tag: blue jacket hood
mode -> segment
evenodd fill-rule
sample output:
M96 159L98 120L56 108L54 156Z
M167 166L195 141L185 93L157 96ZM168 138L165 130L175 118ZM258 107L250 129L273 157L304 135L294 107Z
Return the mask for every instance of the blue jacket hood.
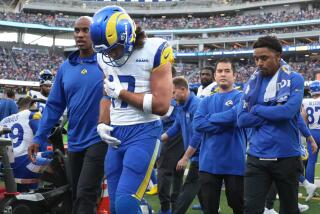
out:
M82 58L78 55L80 55L80 51L78 50L73 52L68 56L68 61L69 61L71 65L75 66L81 63L96 63L97 61L97 55L98 54L94 53L89 57Z

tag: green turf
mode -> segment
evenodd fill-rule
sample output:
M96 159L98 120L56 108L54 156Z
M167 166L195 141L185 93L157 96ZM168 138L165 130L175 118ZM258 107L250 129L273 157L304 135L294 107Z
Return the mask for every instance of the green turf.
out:
M311 200L312 201L306 202L305 203L304 198L300 198L302 199L299 199L299 202L303 204L308 204L309 206L309 210L303 213L310 214L319 214L320 212L320 198L316 198ZM232 210L228 207L224 191L222 191L220 205L221 210L220 214L232 214ZM157 213L159 212L160 206L158 197L157 195L155 196L145 196L145 197L152 207L156 214ZM199 214L202 212L198 211L195 211L190 208L189 209L187 212L189 214ZM275 205L275 210L279 211L279 202L277 199ZM198 199L196 198L193 202L192 204L198 204ZM299 191L305 195L305 192L301 189L301 191Z
M310 202L306 203L302 197L301 199L299 199L300 203L307 204L309 205L310 209L304 213L308 214L319 214L320 212L320 198L316 198L311 200ZM232 210L228 207L224 191L222 191L220 204L221 210L221 214L232 214ZM160 207L158 196L145 196L145 197L152 207L156 214L159 211ZM320 179L320 158L318 158L318 163L316 167L315 177L319 179ZM200 214L200 211L195 211L190 208L187 212L187 214ZM275 206L275 208L278 212L279 208L279 201L277 200ZM197 198L193 201L192 205L194 204L198 204L198 200ZM68 136L64 135L64 142L67 143L67 137ZM300 192L304 194L305 196L305 193L303 188L302 187ZM67 127L67 123L65 127L66 129Z
M319 214L320 212L320 198L313 198L311 201L307 202L304 201L304 198L300 198L299 201L300 203L309 205L309 210L303 213L310 214ZM224 191L222 191L220 204L221 210L221 214L232 214L232 210L228 207ZM157 195L155 196L145 196L145 197L152 207L156 214L159 211L160 207L158 196ZM315 177L318 177L320 180L320 158L318 158L318 163L316 167L316 170ZM190 207L186 214L199 214L202 212L192 210ZM278 212L279 210L279 201L277 200L276 199L275 208ZM304 194L302 195L305 196L306 195L303 187L300 187L300 192ZM196 198L193 202L192 204L198 204L198 199ZM320 190L317 191L320 193Z
M67 144L68 138L68 136L67 135L63 135L63 140L64 144ZM67 122L64 127L67 131L68 129L68 122Z

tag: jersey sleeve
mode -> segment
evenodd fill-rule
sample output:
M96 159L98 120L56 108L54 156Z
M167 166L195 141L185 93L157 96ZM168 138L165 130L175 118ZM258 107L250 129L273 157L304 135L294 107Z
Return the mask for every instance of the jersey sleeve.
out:
M32 98L32 94L31 91L27 91L26 96Z
M169 62L172 64L174 63L174 57L172 47L165 41L159 46L156 52L154 59L153 69L155 69L160 66Z
M29 121L29 125L32 130L34 136L38 128L39 123L39 119L40 120L42 115L41 114L40 112L33 112L30 114Z

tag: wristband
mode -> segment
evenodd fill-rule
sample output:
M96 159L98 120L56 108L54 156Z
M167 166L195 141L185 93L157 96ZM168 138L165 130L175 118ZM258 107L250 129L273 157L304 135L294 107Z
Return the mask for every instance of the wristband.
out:
M143 100L143 111L146 113L148 113L152 114L152 96L153 98L152 94L145 94Z

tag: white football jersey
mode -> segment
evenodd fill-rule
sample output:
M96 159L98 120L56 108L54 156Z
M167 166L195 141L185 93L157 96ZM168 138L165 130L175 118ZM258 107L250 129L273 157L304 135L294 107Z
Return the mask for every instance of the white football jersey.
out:
M197 93L197 97L204 98L202 97L210 96L212 93L213 88L218 84L215 82L213 82L207 86L204 89L202 85L199 86Z
M27 95L31 97L32 98L37 98L45 100L49 99L43 95L38 91L30 90ZM37 102L36 104L37 110L38 108L41 113L42 113L45 107L45 105L46 104Z
M166 40L159 38L149 38L145 40L144 48L134 50L132 54L124 65L120 67L113 67L108 65L103 62L101 53L97 55L98 62L108 79L114 79L111 81L119 81L124 89L136 93L151 93L150 84L150 76L153 69L169 61L173 63L173 55L171 46L169 46ZM120 99L112 99L112 103L110 111L111 125L130 125L144 123L159 120L159 116L152 114L146 113L141 110L134 107L125 102Z
M308 98L303 100L303 105L305 110L307 114L307 118L309 123L309 128L312 129L320 129L320 98L315 99L313 98Z
M41 115L39 112L32 112L29 110L24 110L22 111L5 118L0 122L0 126L1 125L11 128L12 133L7 134L6 138L7 137L11 139L13 144L14 156L16 158L27 154L28 146L32 143L34 134L29 124L30 120L35 119L40 119Z

